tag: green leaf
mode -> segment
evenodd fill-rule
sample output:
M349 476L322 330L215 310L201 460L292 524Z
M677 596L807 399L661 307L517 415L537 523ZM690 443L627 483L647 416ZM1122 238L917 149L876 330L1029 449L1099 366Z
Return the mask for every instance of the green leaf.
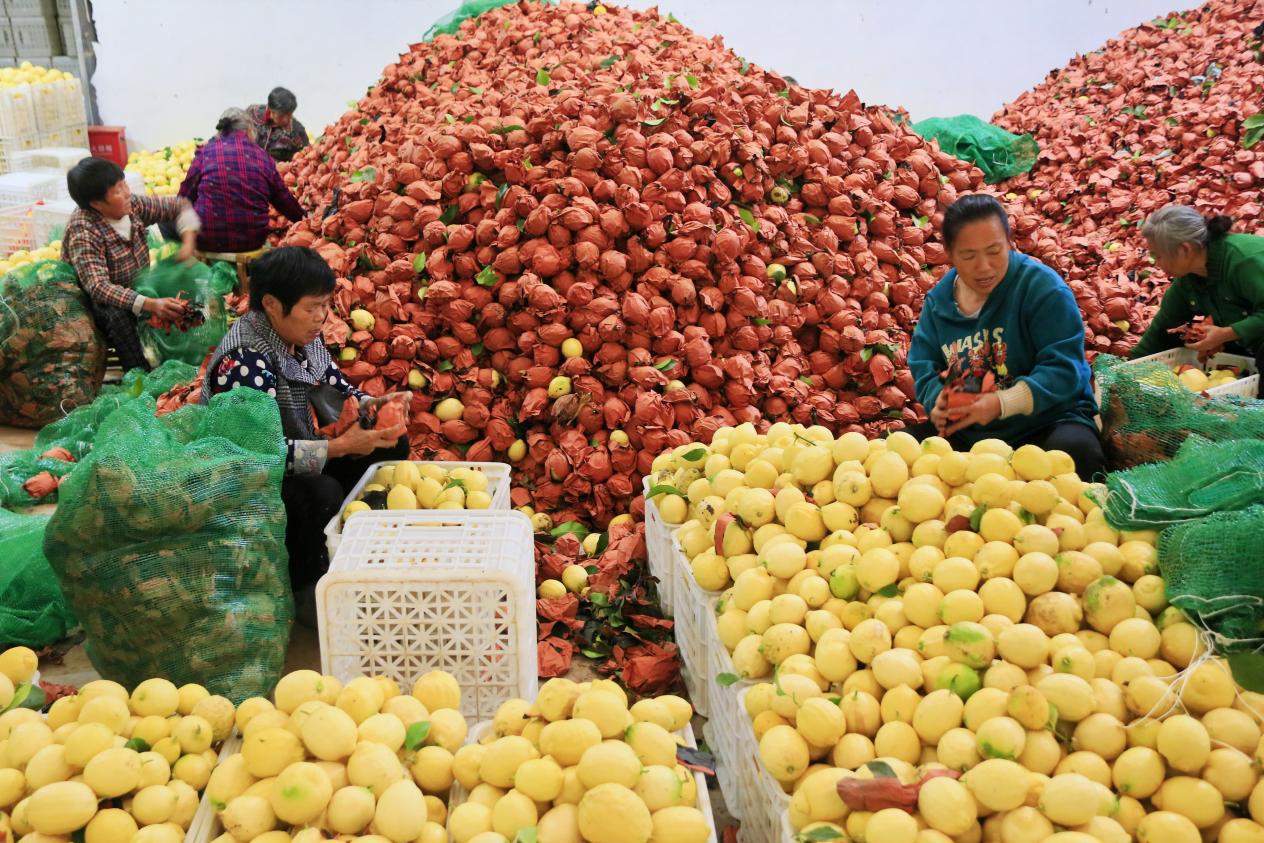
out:
M440 372L446 372L452 370L454 366L453 362L449 360L442 360L435 369Z
M444 117L445 123L450 124L455 124L455 118L449 113L445 113Z
M14 695L6 707L0 709L0 713L2 713L22 707L26 707L24 704L31 694L33 686L28 682L17 687Z
M498 273L490 266L486 266L475 277L476 283L485 287L493 287L499 282L500 278Z
M420 274L425 270L427 258L427 254L423 252L416 255L413 262L413 266L416 273Z
M495 206L498 210L501 207L502 201L510 187L510 186L507 182L499 187L496 194Z
M465 489L465 481L455 478L448 481L443 488L442 492L452 488L458 488Z
M609 605L609 599L605 593L595 591L590 592L589 599L592 604L599 607L605 607Z
M376 170L372 167L366 167L353 173L350 178L350 183L367 182L375 181L376 175Z
M976 533L979 531L982 517L987 512L987 506L981 504L975 508L970 517L971 531Z
M790 92L788 87L781 91L777 92L777 96L784 98L789 99Z
M605 552L609 544L609 536L608 532L601 533L596 546L594 555L599 556ZM595 566L589 566L595 569L588 572L591 574L597 573Z
M538 834L535 826L520 829L514 839L513 843L538 843Z
M675 486L668 484L657 484L651 486L647 494L651 498L655 497L661 494L677 495L683 497L683 495Z
M1256 693L1264 693L1264 654L1253 652L1229 654L1227 658L1234 679L1240 686L1248 691Z
M550 534L555 540L565 535L575 535L581 542L590 532L587 527L580 523L575 521L568 521L550 530Z
M699 78L691 74L686 74L685 77L686 81L690 88L694 88L695 89L699 87Z
M476 95L480 95L483 93L483 89L480 87L469 87L468 90Z
M469 349L472 355L476 357L482 354L485 349L484 345L482 342L471 345Z
M490 134L505 135L514 131L525 130L525 127L515 124L514 125L502 126L497 127L491 130Z
M604 659L609 655L598 650L584 648L586 649L581 649L581 654L590 659ZM599 595L603 597L605 595Z
M739 56L739 74L745 76L750 66L749 62L743 58Z
M148 742L141 738L132 738L125 744L125 748L134 750L139 753L142 753L150 751L151 747Z
M667 118L665 117L661 117L659 118L650 119L642 121L643 125L650 126L657 126L663 123Z
M459 91L459 87L460 87L458 83L453 83L450 89L450 94L455 94Z
M874 347L864 347L860 353L860 356L863 362L868 362L872 357L874 353Z
M676 361L672 358L666 358L653 366L660 371L665 371L674 366Z
M755 233L759 233L760 223L749 209L744 207L739 207L739 216L745 224L747 224Z
M551 75L547 69L541 68L537 72L535 79L537 84L542 86L550 84L551 79Z
M608 69L622 58L619 54L613 54L604 59L603 59L599 66L603 69Z
M458 212L458 208L456 203L452 203L445 208L439 220L445 225L449 225L456 220Z
M519 231L522 232L525 227L525 219L518 219L515 224Z
M892 583L876 592L877 596L888 598L893 598L898 596L898 584Z
M700 447L685 453L681 458L687 462L695 462L706 455L706 448Z
M886 762L879 760L866 762L865 766L878 778L898 778L895 772Z
M716 676L716 683L725 687L731 686L739 681L740 679L736 674L730 673L722 673Z
M771 324L771 320L766 318L760 317L752 318L752 322L757 325L766 326Z
M817 225L821 223L821 219L815 215L809 214L803 214L805 223L812 225Z
M421 721L412 724L406 731L405 746L409 751L416 751L422 747L431 731L431 725L430 721Z
M824 826L812 830L798 833L795 838L795 843L818 843L818 841L824 841L847 840L846 836L831 828Z

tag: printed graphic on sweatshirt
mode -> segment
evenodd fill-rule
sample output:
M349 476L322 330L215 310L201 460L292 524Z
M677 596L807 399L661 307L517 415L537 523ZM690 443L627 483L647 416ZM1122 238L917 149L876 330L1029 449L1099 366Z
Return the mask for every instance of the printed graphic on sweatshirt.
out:
M1004 340L1004 328L997 327L961 337L949 344L942 345L941 350L947 363L945 383L959 382L961 389L965 392L976 392L991 391L985 388L985 383L994 382L996 389L1003 389L1013 384L1006 365L1007 355L1007 345Z

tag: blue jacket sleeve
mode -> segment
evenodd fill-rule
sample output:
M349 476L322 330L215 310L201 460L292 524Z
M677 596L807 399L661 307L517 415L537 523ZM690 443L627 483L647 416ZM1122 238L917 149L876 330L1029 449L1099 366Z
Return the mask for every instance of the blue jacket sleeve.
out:
M1033 396L1033 415L1061 407L1069 407L1088 390L1090 378L1085 360L1084 340L1085 330L1078 306L1070 289L1061 280L1040 292L1025 304L1026 329L1031 345L1038 349L1032 370L1018 379L1027 382Z
M907 357L908 366L914 379L916 398L929 414L944 387L939 375L947 365L942 352L934 306L929 296L924 301L922 312L914 331Z

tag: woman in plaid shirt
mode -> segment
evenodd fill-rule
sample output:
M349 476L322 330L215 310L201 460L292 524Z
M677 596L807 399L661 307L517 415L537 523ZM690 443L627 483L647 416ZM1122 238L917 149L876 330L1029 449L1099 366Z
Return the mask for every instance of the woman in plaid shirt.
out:
M175 222L183 242L177 259L191 260L201 222L187 200L176 197L133 196L124 179L124 172L114 162L99 158L84 158L67 175L69 193L79 207L68 222L63 237L63 254L76 270L79 281L89 299L95 321L117 353L124 370L134 368L149 369L137 331L137 319L144 313L175 321L184 313L187 303L175 298L148 298L131 289L136 278L150 263L146 226L166 221Z

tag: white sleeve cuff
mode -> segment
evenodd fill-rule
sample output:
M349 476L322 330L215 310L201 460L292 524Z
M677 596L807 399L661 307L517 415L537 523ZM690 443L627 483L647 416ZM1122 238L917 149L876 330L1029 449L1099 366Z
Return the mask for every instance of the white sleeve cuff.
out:
M177 218L176 225L178 232L182 235L189 231L200 231L201 227L200 219L194 209L190 206L183 209Z
M133 313L138 317L142 315L144 311L144 306L147 300L147 297L138 293L135 297L132 306Z
M1015 385L998 392L1001 410L1000 418L1004 419L1019 415L1030 415L1034 409L1034 399L1030 387L1026 381L1019 380Z

